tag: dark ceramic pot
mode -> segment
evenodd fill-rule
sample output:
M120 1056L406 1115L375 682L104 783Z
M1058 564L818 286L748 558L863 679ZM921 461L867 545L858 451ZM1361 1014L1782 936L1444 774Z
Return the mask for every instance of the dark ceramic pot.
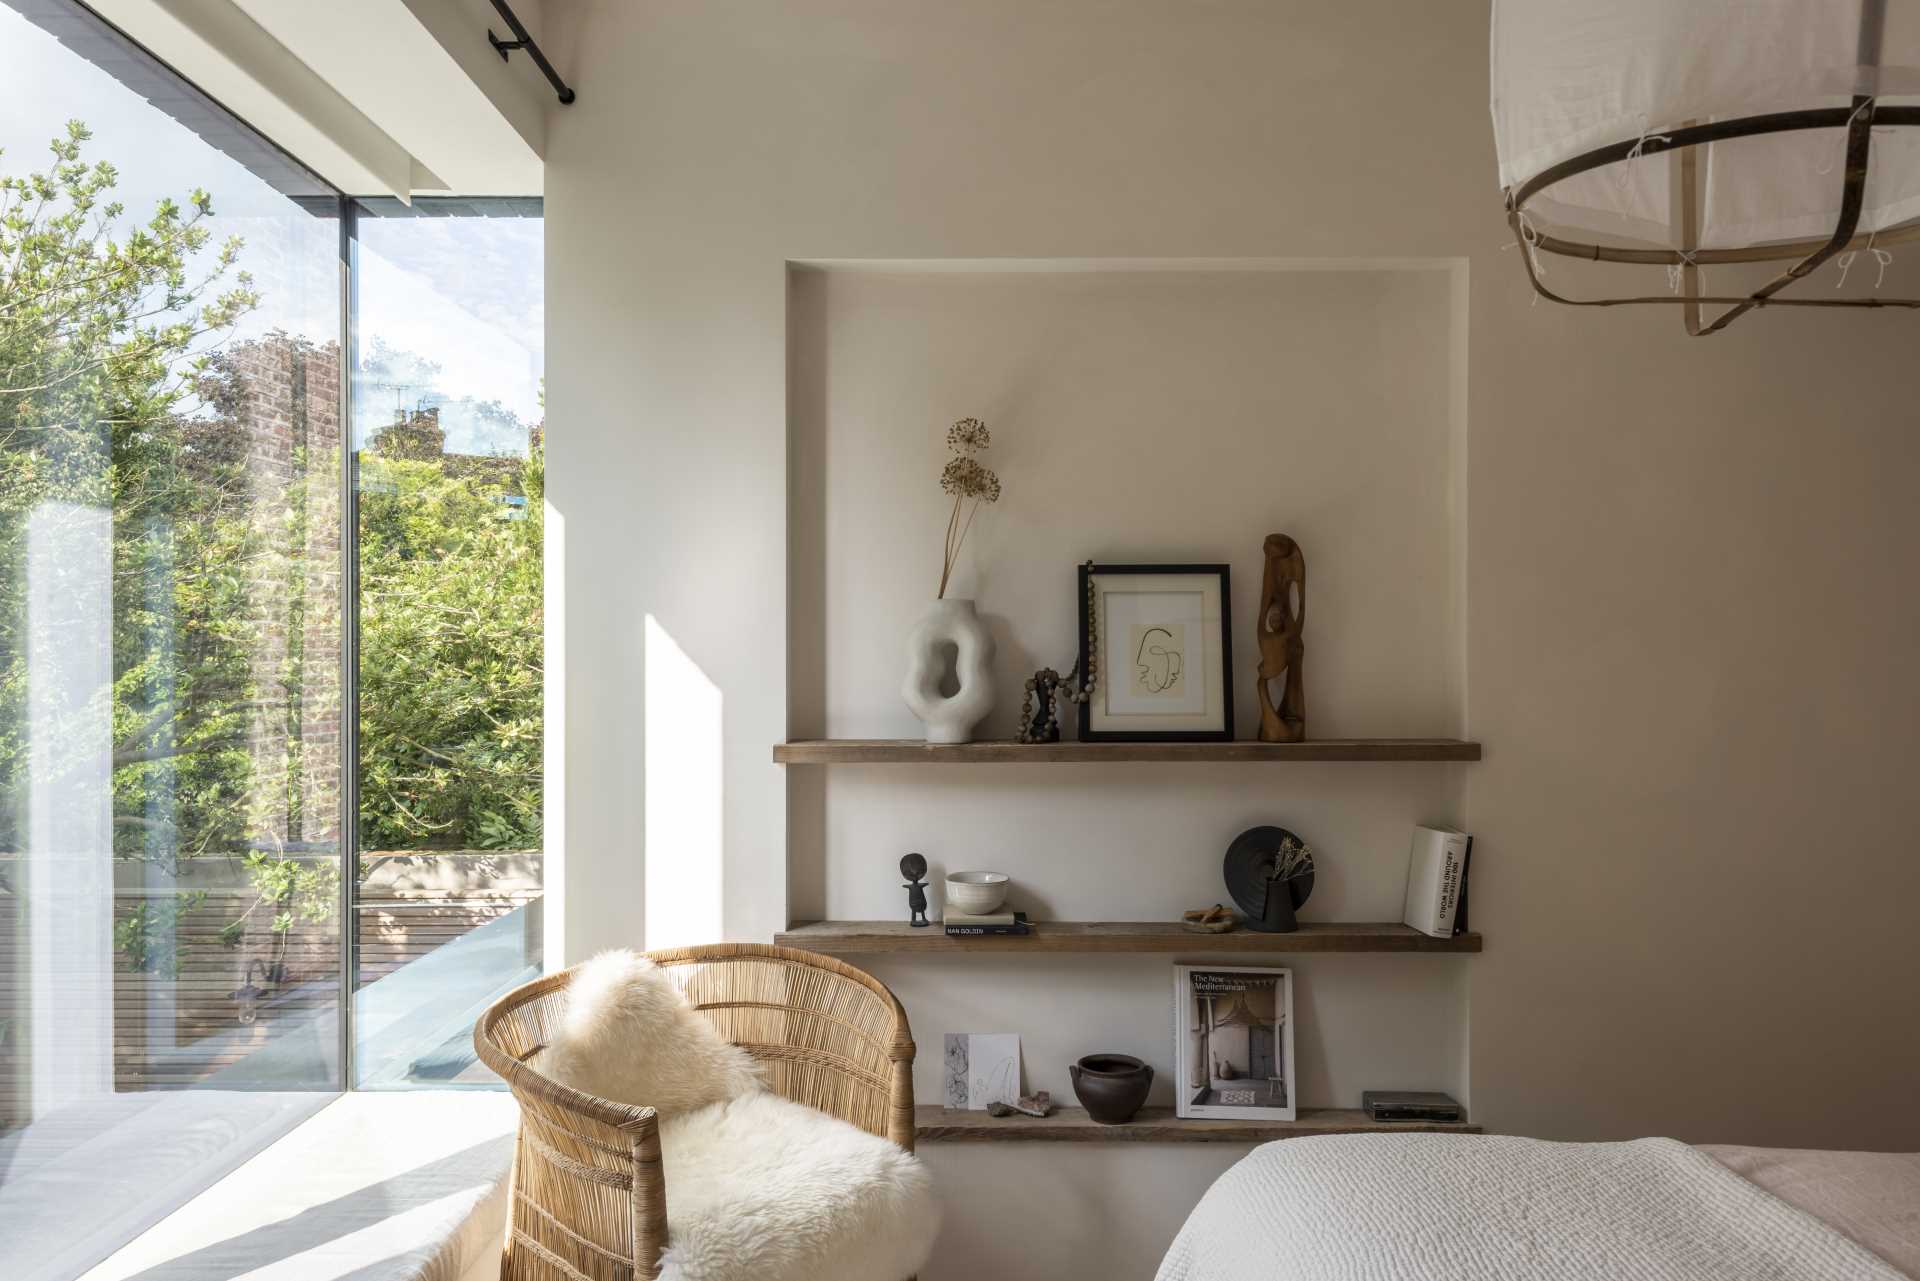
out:
M1114 1053L1088 1055L1068 1068L1076 1096L1095 1122L1110 1125L1124 1123L1133 1117L1146 1100L1154 1075L1152 1067L1131 1056Z

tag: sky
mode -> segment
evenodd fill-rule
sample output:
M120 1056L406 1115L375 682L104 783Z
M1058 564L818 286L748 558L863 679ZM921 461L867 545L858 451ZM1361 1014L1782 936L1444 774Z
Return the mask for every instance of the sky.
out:
M253 274L263 302L236 330L235 339L255 338L276 329L324 342L339 338L338 224L304 212L242 166L5 6L0 4L0 171L15 175L47 167L49 140L63 134L68 119L82 119L95 134L82 156L112 163L120 174L115 196L127 206L123 224L146 219L162 197L184 203L196 185L212 194L214 242L236 233L245 240L239 265ZM439 369L429 387L378 390L390 410L393 396L414 395L418 403L499 403L526 424L540 421L539 388L544 359L543 228L539 219L366 219L360 223L360 335L363 352L374 337ZM468 416L444 413L452 452L487 452L497 441L462 438Z

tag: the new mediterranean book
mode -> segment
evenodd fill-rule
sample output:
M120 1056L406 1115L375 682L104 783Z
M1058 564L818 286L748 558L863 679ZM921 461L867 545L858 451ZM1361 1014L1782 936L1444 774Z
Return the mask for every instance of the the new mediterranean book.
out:
M1229 1118L1286 1121L1297 1120L1291 971L1271 968L1175 966L1175 1092L1177 1116L1184 1118Z
M1403 916L1404 924L1434 937L1449 937L1466 929L1465 908L1468 869L1472 838L1464 832L1448 827L1418 826L1413 831Z

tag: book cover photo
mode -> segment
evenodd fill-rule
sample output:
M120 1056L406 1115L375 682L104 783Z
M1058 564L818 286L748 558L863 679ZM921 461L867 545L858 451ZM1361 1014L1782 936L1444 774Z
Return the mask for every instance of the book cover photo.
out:
M1290 969L1177 966L1175 972L1176 1113L1179 1117L1296 1120L1292 977Z

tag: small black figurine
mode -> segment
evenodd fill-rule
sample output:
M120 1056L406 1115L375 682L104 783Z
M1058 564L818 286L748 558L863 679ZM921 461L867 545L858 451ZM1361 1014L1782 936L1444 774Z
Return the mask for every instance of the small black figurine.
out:
M923 881L928 867L926 859L916 851L905 856L899 862L901 874L907 878L908 901L911 914L909 924L914 928L930 926L926 914L928 902Z

